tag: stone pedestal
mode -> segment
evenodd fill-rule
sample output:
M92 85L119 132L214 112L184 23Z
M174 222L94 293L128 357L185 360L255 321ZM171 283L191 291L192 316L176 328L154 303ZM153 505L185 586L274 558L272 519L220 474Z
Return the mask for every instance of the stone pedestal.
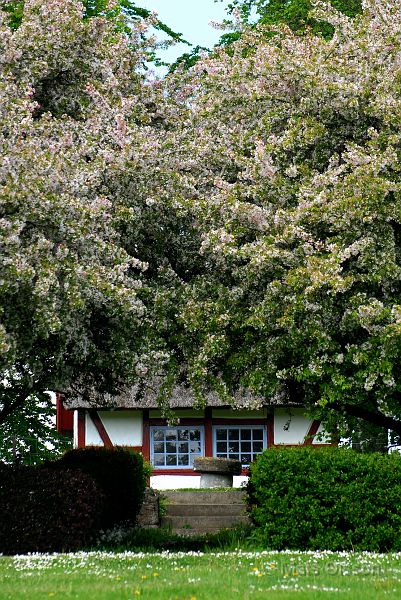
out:
M242 467L240 461L223 458L205 457L199 457L194 459L194 471L201 473L200 487L203 488L229 487L233 487L233 475L241 475Z
M159 493L151 488L146 488L143 503L137 518L137 526L144 528L155 528L159 527Z

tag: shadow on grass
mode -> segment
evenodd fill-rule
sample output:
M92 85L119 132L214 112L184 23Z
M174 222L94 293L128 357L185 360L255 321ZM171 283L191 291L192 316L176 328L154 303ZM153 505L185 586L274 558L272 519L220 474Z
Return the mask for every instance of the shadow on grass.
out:
M144 552L177 551L204 551L217 550L254 549L254 542L252 538L253 527L249 525L239 525L233 528L223 529L217 533L198 536L182 536L174 534L167 528L148 529L135 527L121 527L102 533L96 546L96 550L103 550L121 552L125 551Z

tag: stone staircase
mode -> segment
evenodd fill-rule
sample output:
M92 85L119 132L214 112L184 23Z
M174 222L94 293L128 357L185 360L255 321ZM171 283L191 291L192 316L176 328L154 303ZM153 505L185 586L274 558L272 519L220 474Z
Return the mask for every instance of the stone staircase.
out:
M208 533L215 533L224 528L230 528L240 524L246 524L250 522L246 514L245 491L223 491L201 490L199 491L163 491L162 495L166 504L166 512L162 520L162 526L171 528L173 533L181 535L200 535Z

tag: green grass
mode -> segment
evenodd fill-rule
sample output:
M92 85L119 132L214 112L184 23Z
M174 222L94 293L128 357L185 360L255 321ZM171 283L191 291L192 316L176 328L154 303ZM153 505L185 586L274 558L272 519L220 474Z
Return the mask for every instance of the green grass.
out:
M99 552L51 555L39 555L0 558L0 600L22 600L67 599L102 600L131 600L142 598L156 600L251 599L287 600L320 600L324 598L343 598L347 600L372 600L401 597L401 554L346 553L312 552L248 552L239 550L234 552L184 553L113 553Z

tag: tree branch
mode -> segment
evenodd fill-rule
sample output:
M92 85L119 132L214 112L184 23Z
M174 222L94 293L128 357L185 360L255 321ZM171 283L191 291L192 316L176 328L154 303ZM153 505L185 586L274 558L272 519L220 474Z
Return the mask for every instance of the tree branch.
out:
M378 412L366 409L362 407L348 403L332 403L329 407L337 411L346 413L347 415L362 419L385 429L389 429L401 436L401 421L395 419Z

